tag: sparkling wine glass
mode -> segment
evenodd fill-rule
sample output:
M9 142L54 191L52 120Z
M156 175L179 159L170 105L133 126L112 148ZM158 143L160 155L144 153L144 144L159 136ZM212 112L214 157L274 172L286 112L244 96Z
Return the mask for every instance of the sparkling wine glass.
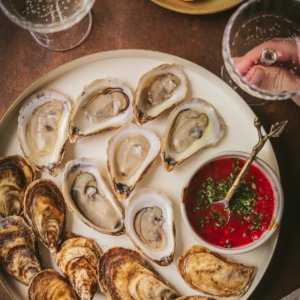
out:
M73 48L81 44L87 37L91 29L92 23L92 15L90 11L95 1L96 0L0 0L0 7L9 19L18 25L26 29L30 30L30 33L39 44L51 50L58 51L65 51Z
M222 48L224 63L221 74L222 78L241 95L250 106L262 106L267 104L274 100L283 100L291 98L300 105L300 0L250 0L239 7L229 20L224 32Z

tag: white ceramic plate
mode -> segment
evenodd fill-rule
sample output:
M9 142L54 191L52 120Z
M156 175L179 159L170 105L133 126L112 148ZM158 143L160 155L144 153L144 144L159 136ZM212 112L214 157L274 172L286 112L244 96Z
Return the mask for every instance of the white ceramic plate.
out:
M228 131L222 140L215 147L206 149L195 155L169 173L163 169L163 165L160 158L136 187L135 190L144 187L156 188L166 194L172 202L175 216L177 245L173 264L167 267L159 267L144 257L181 295L195 295L200 294L187 286L176 270L176 263L179 256L186 250L197 242L188 231L181 217L180 208L180 195L184 182L199 161L216 152L235 150L249 152L257 141L257 131L253 125L254 115L252 111L240 97L220 79L201 67L186 60L166 54L156 52L140 50L118 50L94 54L70 62L58 68L41 78L26 91L21 96L10 109L0 123L0 157L16 154L22 154L17 137L17 119L19 110L22 103L29 95L43 88L50 88L67 95L73 103L86 84L90 83L94 80L110 76L118 78L134 91L141 76L152 68L164 63L178 63L184 67L184 71L188 79L188 91L187 98L199 97L211 103L223 117L228 127ZM59 169L59 175L55 178L43 173L37 177L49 178L55 181L61 189L62 171L67 161L82 157L94 158L101 163L103 172L107 177L106 162L106 151L107 143L113 132L112 131L81 139L75 144L66 143L66 152ZM277 242L278 234L278 229L269 241L257 249L249 253L230 257L233 261L257 268L252 285L246 294L240 297L230 299L247 299L256 287L266 270L272 257ZM101 234L88 227L68 211L65 230L95 239L103 252L114 246L120 246L135 249L126 235L115 237ZM0 279L15 300L26 299L27 287L6 274L0 273ZM259 154L260 158L267 162L279 176L278 165L271 145L268 141ZM167 111L157 119L143 126L152 130L161 138L169 111ZM58 269L49 251L39 242L42 255L46 268ZM95 300L106 299L105 295L98 290L94 298ZM127 206L128 200L122 205Z

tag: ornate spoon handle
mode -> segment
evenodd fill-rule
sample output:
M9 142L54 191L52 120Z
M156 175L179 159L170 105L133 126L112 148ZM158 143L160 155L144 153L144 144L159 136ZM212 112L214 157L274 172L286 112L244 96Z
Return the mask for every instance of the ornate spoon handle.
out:
M258 131L259 141L256 146L255 145L250 156L247 160L245 164L234 182L227 194L225 198L225 200L229 202L239 186L242 180L246 174L255 158L266 142L269 138L274 137L278 137L282 132L284 128L288 121L277 122L276 124L271 127L270 133L264 136L262 135L261 128L261 123L258 117L256 117L254 123L254 124Z

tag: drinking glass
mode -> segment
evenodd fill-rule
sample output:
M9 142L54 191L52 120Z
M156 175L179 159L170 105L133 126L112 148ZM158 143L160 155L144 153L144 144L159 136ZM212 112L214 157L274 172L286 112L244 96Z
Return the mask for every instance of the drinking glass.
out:
M81 44L87 37L91 29L92 23L92 18L91 9L95 1L96 0L0 0L0 6L4 13L11 21L24 28L30 30L30 33L39 44L51 50L58 51L65 51L73 48Z
M250 0L239 7L229 20L223 35L222 52L224 63L221 74L222 78L240 94L250 106L262 106L267 104L274 100L283 100L291 98L296 102L300 103L300 0Z

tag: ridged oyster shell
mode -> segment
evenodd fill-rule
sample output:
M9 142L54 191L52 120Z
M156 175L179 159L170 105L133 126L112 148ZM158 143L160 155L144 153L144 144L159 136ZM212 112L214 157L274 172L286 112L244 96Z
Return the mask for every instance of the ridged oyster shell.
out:
M24 204L24 198L25 192L30 183L35 179L35 170L27 162L22 156L18 155L8 156L9 157L0 158L0 215L4 218L13 215L19 215L22 213Z
M199 245L195 245L186 251L183 255L178 258L177 267L180 274L185 282L193 289L210 296L225 297L225 298L238 296L244 294L249 289L255 269L254 267L247 267L240 264L236 264L229 260L228 258Z
M0 264L1 268L17 280L26 285L28 285L33 277L43 269L43 265L37 243L36 243L34 234L30 228L20 216L11 216L0 221Z
M168 117L166 126L161 143L161 157L164 164L164 168L169 172L182 163L187 159L201 150L205 148L215 146L216 143L222 138L226 131L226 125L222 118L212 105L206 101L198 98L192 98L181 103L175 108L172 111ZM189 111L196 112L200 117L205 116L206 120L205 126L196 122L196 127L193 127L186 129L192 121L192 119L189 120L181 114ZM188 135L188 140L184 137ZM182 147L183 144L186 147Z
M23 154L29 163L38 171L47 172L53 176L58 176L58 166L63 158L65 142L68 137L68 119L71 108L71 105L67 97L57 92L50 90L41 90L28 98L22 106L19 113L18 124L18 137Z
M151 70L142 76L137 87L133 103L133 109L136 121L141 125L154 119L164 112L167 109L175 105L185 98L187 91L187 83L186 78L182 71L182 67L177 64L163 64ZM158 97L160 101L153 103Z
M54 253L54 258L60 270L69 280L73 288L79 296L81 300L91 300L95 294L97 289L97 267L101 254L99 247L94 240L69 232L63 234L62 238L55 254Z
M155 272L147 265L138 252L120 247L116 247L110 249L104 253L99 262L98 269L98 278L101 291L105 293L109 300L113 300L117 299L122 300L150 300L155 299L168 300L172 300L179 297L178 293L171 289L164 278Z
M209 298L200 296L184 296L176 299L179 300L214 300L213 298Z
M145 129L133 124L127 124L115 132L109 140L107 150L107 165L112 185L117 196L120 201L123 201L128 198L135 186L142 178L146 174L150 167L154 164L160 149L160 143L159 139L152 131ZM137 141L134 139L140 139Z
M54 270L44 270L39 273L33 277L28 288L28 299L31 300L79 300L75 292L69 284L67 280L56 271Z
M174 216L172 207L172 203L163 193L154 189L144 188L137 191L130 199L125 214L125 223L127 235L138 250L157 264L163 266L167 266L171 264L173 260L175 249L176 240L175 239L175 227ZM146 212L148 208L149 213Z
M124 218L122 211L108 185L100 170L100 165L96 160L85 158L81 158L67 162L63 176L63 191L69 210L75 214L81 221L95 230L105 234L116 235L120 235L125 233ZM87 179L83 178L80 182L79 176L86 176ZM74 188L75 182L79 182L75 187ZM78 192L75 192L77 196L73 195L75 190Z
M48 179L39 179L30 184L25 195L24 214L30 225L37 235L38 237L48 249L55 250L65 226L66 218L66 210L65 201L61 191L53 181Z
M115 128L118 128L127 123L132 121L134 117L132 107L133 96L131 90L120 82L120 80L110 77L103 79L99 79L84 87L83 91L76 101L75 105L72 108L69 120L69 134L71 143L75 143L80 137L88 136ZM97 98L97 94L104 98L98 98L100 103L106 102L106 106L91 104L96 102L92 100ZM128 105L123 106L122 103L125 99ZM116 100L113 95L118 95ZM108 101L112 98L112 104Z

